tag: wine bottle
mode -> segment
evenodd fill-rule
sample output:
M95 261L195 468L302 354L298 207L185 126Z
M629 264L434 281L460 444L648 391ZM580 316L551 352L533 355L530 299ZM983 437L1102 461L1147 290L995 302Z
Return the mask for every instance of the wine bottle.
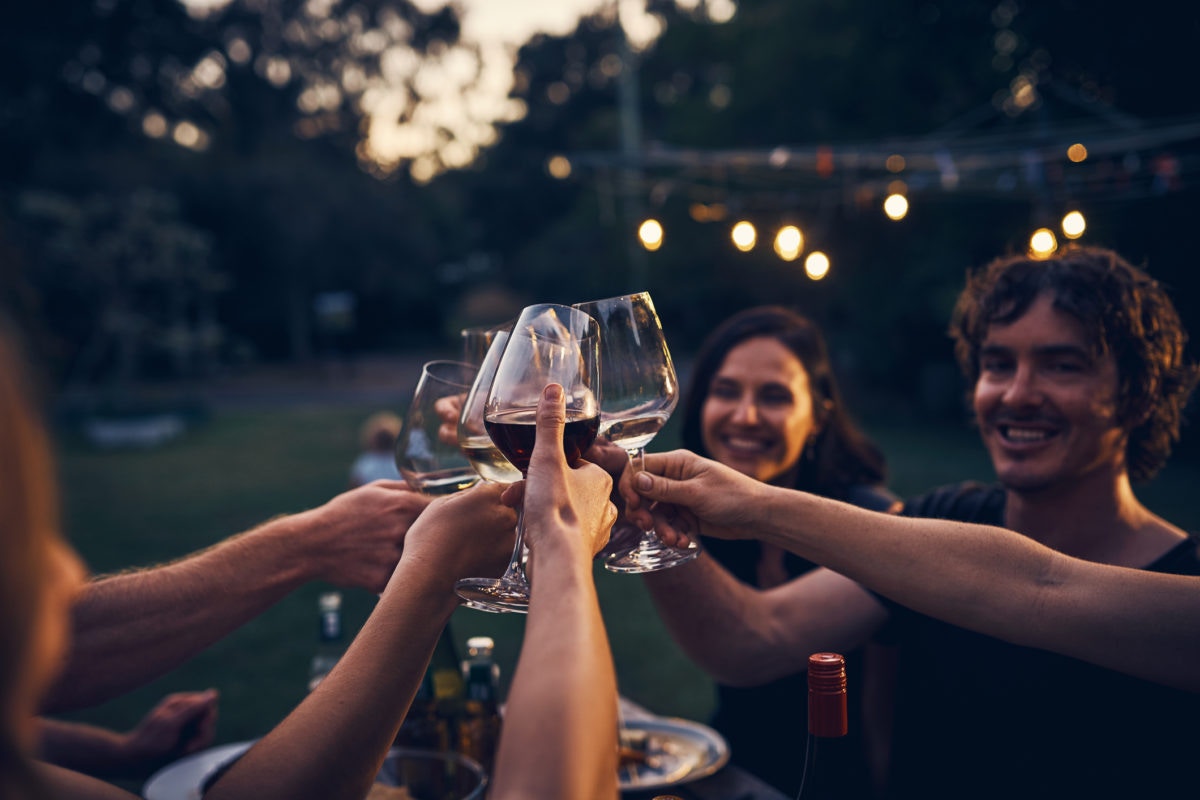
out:
M319 624L317 649L310 663L308 686L310 693L321 682L337 663L344 651L344 645L341 621L341 593L334 591L320 593L318 600Z
M463 684L455 648L448 625L442 631L413 701L395 738L395 745L404 747L448 751L452 743L451 731L455 729L458 707L461 702Z
M810 655L808 665L808 719L809 725L804 763L798 800L837 800L847 794L827 767L833 760L822 758L822 753L836 747L839 739L848 733L848 724L845 661L841 654L823 652Z
M501 730L501 719L499 711L499 668L493 659L494 641L487 636L476 636L467 640L468 656L463 662L462 671L465 685L463 707L458 727L458 748L461 753L480 763L490 775Z

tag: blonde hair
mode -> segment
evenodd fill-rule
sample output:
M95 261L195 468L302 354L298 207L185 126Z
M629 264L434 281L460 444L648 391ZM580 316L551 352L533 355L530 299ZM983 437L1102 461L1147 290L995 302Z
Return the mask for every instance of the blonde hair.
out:
M0 797L42 797L27 758L19 743L18 731L26 704L17 694L21 689L21 676L37 617L37 603L43 602L43 585L53 547L59 540L58 497L55 470L46 429L34 406L29 380L12 328L0 318L0 526L0 632L0 744Z
M381 411L373 414L362 424L360 431L360 439L361 447L365 450L384 450L392 448L399 436L402 426L402 421L396 414L386 411Z

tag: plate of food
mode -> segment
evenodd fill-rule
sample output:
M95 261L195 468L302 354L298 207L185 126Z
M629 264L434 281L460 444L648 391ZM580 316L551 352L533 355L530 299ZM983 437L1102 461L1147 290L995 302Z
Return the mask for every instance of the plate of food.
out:
M620 740L619 785L622 790L663 788L700 779L716 772L728 762L730 755L728 745L720 734L708 727L688 720L666 717L646 716L624 720L619 733Z

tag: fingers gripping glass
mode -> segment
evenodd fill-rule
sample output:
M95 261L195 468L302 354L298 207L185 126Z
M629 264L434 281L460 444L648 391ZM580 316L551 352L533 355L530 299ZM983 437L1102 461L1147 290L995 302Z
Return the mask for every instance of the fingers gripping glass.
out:
M524 308L506 343L484 405L484 425L492 442L523 477L527 473L536 435L536 410L545 385L556 382L563 387L566 399L566 419L563 444L569 463L579 458L592 444L600 423L599 331L593 318L568 306L541 304ZM508 567L500 578L463 578L456 585L456 592L473 608L524 613L529 604L529 583L523 566L524 510L518 512L516 539Z
M403 431L397 443L396 462L400 473L414 490L431 495L449 494L467 488L479 481L479 477L459 446L454 425L447 425L445 421L446 407L460 409L477 373L477 366L453 361L431 361L424 365L407 414Z
M643 292L575 305L596 319L601 333L603 397L600 434L627 451L636 470L643 469L645 448L668 420L678 401L678 384L672 360L660 322L649 293ZM670 568L694 559L700 551L694 541L686 547L669 546L660 541L653 531L642 533L634 545L610 553L605 560L606 569L622 573L645 573Z

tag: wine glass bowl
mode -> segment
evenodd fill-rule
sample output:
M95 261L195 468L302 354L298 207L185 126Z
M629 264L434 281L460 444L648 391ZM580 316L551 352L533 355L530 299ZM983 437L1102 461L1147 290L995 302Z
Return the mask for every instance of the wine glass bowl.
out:
M546 385L556 383L563 387L566 400L566 421L563 444L569 462L579 458L595 439L600 423L600 372L599 331L595 321L585 313L568 306L541 304L525 308L508 336L484 403L484 426L493 444L523 477L527 472L536 437L536 411ZM508 568L500 578L467 577L456 582L456 592L470 607L492 611L525 613L529 600L529 584L523 567L523 514L519 511L516 540Z
M665 424L678 403L678 381L660 321L648 291L574 305L596 319L601 331L603 402L601 408L600 435L623 448L629 456L634 469L641 469L645 449ZM643 573L669 568L694 559L699 551L695 542L683 547L667 546L651 530L641 535L632 546L607 551L605 567L614 572Z
M484 409L495 374L509 336L509 331L497 331L489 346L461 410L457 425L457 436L460 447L472 466L484 481L507 484L521 480L523 474L505 458L492 440L485 425Z
M401 474L413 490L432 495L449 494L469 487L480 479L461 449L455 436L447 434L442 408L446 403L462 404L479 368L462 362L439 360L425 363L405 420L405 424L396 446L396 463Z

